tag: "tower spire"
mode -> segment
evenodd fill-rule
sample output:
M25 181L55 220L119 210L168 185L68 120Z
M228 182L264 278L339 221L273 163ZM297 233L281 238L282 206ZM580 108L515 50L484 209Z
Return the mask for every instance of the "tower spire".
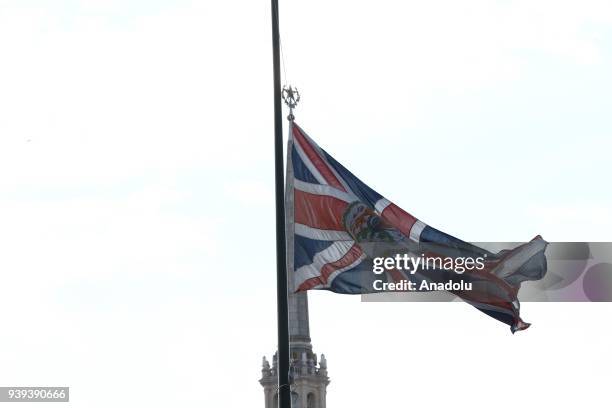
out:
M290 293L288 298L289 310L290 356L290 372L291 408L326 408L326 390L329 380L327 373L327 361L323 354L319 360L313 349L310 338L308 314L308 300L306 292ZM278 408L278 402L277 378L278 372L278 359L275 353L271 367L265 356L262 361L262 377L259 382L264 387L265 403L265 408Z

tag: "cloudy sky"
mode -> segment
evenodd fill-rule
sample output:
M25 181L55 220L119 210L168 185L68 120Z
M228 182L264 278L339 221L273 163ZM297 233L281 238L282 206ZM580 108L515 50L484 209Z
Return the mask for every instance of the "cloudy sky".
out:
M275 288L270 11L268 1L106 0L0 1L0 306L3 328L0 338L0 386L70 386L73 407L213 407L264 406L259 383L261 356L275 351ZM461 238L474 241L524 241L539 233L548 241L611 241L612 197L609 186L611 139L612 5L607 1L317 1L280 3L285 78L303 93L296 119L312 138L371 186L425 222ZM607 397L612 364L609 304L523 304L523 315L534 327L513 337L506 327L461 304L363 303L356 297L313 292L310 296L312 334L315 351L327 354L332 382L328 390L328 406L484 406L494 402L502 408L524 403L591 406Z

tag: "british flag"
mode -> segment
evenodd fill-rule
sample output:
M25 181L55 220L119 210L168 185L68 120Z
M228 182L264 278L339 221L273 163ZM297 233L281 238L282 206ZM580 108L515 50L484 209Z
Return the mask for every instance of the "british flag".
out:
M368 223L391 233L395 244L416 246L418 252L442 254L446 256L483 256L487 258L486 269L463 274L462 279L475 283L474 290L451 292L485 313L511 326L512 332L530 327L520 319L518 293L522 281L542 279L546 271L546 259L544 253L547 243L538 236L531 241L514 249L493 253L448 235L422 222L369 187L322 149L295 123L291 121L289 131L286 202L288 247L288 265L292 278L290 282L296 292L317 289L329 290L337 293L354 294L372 293L372 288L365 283L364 277L372 276L372 251L366 239L359 238L347 223L357 209L368 216ZM392 281L409 277L401 272L391 270L385 276ZM427 279L448 279L442 270L438 275L429 273Z

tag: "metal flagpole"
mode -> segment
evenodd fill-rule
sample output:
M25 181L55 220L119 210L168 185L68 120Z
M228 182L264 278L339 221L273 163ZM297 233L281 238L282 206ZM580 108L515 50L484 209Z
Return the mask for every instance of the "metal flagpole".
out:
M278 396L279 408L290 408L291 404L290 397L289 368L289 331L286 251L284 193L283 137L281 99L279 23L278 0L271 0L273 67L274 126L275 130L274 146L275 150L275 189L276 211L276 245L277 281L278 355L277 353Z

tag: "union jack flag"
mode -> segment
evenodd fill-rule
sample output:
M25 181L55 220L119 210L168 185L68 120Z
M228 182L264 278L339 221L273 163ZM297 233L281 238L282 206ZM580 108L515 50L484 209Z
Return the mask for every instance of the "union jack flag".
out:
M460 277L475 284L471 291L456 290L451 292L488 315L509 325L513 332L530 327L519 316L518 291L522 281L541 279L546 272L546 259L544 253L547 244L540 236L514 249L493 253L453 237L422 222L369 187L322 149L295 123L291 121L289 131L287 171L286 209L288 249L288 268L291 273L290 283L296 292L317 289L322 289L345 294L360 294L374 292L365 277L372 277L372 258L382 253L374 243L383 241L383 247L412 247L410 251L456 257L486 257L485 270L467 272ZM442 281L449 278L447 271L427 271L427 277L418 273L416 278ZM391 281L415 278L400 270L390 270L384 276ZM386 239L374 238L376 231L384 231ZM363 225L369 232L374 234L363 234Z

